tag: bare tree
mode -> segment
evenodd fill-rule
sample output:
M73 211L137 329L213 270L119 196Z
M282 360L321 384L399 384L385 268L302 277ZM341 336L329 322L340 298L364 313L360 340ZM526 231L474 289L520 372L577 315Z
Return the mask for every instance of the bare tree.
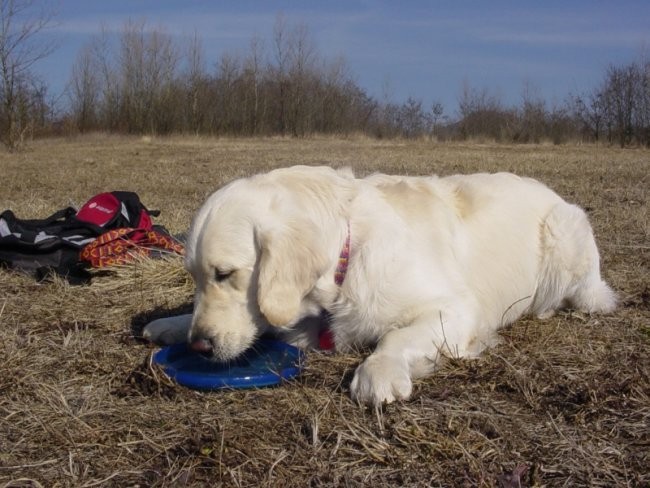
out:
M582 126L583 135L585 133L588 140L599 141L604 129L606 113L606 108L603 93L597 90L592 93L587 95L574 95L570 97L570 106L574 116Z
M411 97L409 97L405 103L400 108L398 114L398 123L403 136L409 138L417 138L429 131L430 123L430 117L423 109L422 102Z
M650 146L650 61L642 59L638 62L622 66L610 65L607 69L603 80L599 86L586 95L574 96L572 100L572 109L576 117L589 132L589 139L598 140L605 136L608 143L617 143L622 147L633 143L643 145Z
M545 103L539 92L538 88L529 80L525 80L522 93L522 103L519 118L519 126L515 136L516 142L530 142L539 143L545 134L547 127L546 112Z
M122 118L129 132L167 132L170 128L167 109L172 92L172 85L178 65L178 55L170 35L159 29L147 30L144 22L134 23L129 21L123 31L121 41L120 61L122 92Z
M610 122L613 123L615 135L621 147L623 147L631 141L633 134L633 123L637 100L635 95L637 79L637 74L634 64L629 66L621 67L610 66L607 71L606 78L606 87L604 93L605 98L610 117Z
M250 43L250 53L244 61L244 81L246 92L246 101L245 108L247 113L246 118L246 126L245 131L249 134L258 134L260 130L261 121L264 117L265 109L261 93L261 88L263 77L262 67L264 54L264 44L261 38L257 37L253 37Z
M207 129L206 125L208 118L208 77L205 64L205 58L203 46L196 32L190 41L187 54L187 65L181 90L185 89L187 92L187 103L185 108L186 116L186 124L188 129L195 134Z
M487 89L479 90L472 89L468 82L464 82L459 100L459 110L460 116L459 127L460 137L464 139L474 137L486 137L496 141L512 138L513 126L515 122L515 115L504 107L499 96L490 94Z
M272 71L272 76L276 87L277 95L275 98L278 106L277 111L277 120L276 129L280 134L284 135L286 131L287 119L287 109L289 102L289 77L288 73L289 59L289 47L288 35L285 21L283 17L279 15L274 26L273 39L273 49L276 63Z
M431 137L438 137L438 128L439 122L443 119L444 113L444 108L443 104L438 101L432 102L431 111L431 120L432 124L431 131Z
M635 131L636 136L640 144L650 147L650 58L642 58L638 66L637 99L637 105L634 119Z
M94 129L97 123L97 111L100 93L100 88L99 79L93 54L93 50L91 45L86 45L79 53L73 67L71 85L70 89L71 107L78 131L85 132Z
M104 129L109 130L118 130L120 127L120 109L122 94L116 60L112 44L110 40L110 34L106 28L102 27L101 34L91 41L92 58L95 71L99 77L100 92L101 90L98 112L98 116Z
M299 23L290 33L288 47L290 63L289 69L290 81L290 106L289 123L294 136L303 135L312 131L311 122L311 109L309 101L311 88L315 77L319 76L315 69L316 57L315 47L309 35L306 25Z
M242 121L242 115L240 109L239 99L241 91L241 67L239 59L233 55L224 52L217 67L216 92L216 97L218 104L214 115L218 118L217 125L219 131L231 134L241 133Z
M322 72L320 93L318 99L318 120L320 131L341 133L350 131L355 124L352 113L355 109L356 95L349 77L347 62L341 57L331 63L325 64Z
M31 89L37 82L32 69L35 64L49 55L55 47L51 42L47 42L38 36L52 23L53 14L42 8L37 10L38 2L31 0L0 0L0 73L1 133L2 141L9 150L16 149L21 143L32 121L24 115L30 111L31 100L35 97Z

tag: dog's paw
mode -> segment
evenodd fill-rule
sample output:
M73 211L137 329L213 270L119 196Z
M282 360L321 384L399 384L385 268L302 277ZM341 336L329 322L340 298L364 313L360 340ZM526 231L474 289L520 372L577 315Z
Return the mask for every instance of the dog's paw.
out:
M412 385L407 364L400 358L389 357L382 355L376 354L368 357L357 369L351 384L351 397L359 403L377 405L384 403L390 403L396 400L404 400L409 398L412 390Z
M541 312L537 314L537 318L542 321L550 319L555 316L556 312L554 309L548 309L547 311Z
M179 315L181 316L170 317L158 319L151 322L145 326L142 332L142 337L150 341L160 345L171 345L187 342L188 333L191 326L191 315Z

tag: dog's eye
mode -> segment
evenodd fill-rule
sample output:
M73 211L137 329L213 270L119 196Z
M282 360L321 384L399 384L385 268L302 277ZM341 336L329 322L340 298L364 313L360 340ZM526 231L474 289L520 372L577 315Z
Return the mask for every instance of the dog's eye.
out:
M230 277L233 273L233 271L224 271L217 269L215 269L215 281L218 282L222 282Z

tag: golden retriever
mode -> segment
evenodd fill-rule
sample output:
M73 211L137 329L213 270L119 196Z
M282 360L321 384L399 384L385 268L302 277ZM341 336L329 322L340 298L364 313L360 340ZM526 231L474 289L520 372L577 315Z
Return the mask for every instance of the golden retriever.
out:
M473 357L493 341L497 329L528 313L545 319L564 306L588 312L609 312L615 308L615 295L600 276L599 256L591 227L583 210L567 202L538 181L505 173L430 177L410 177L375 175L358 180L350 170L297 166L237 180L214 193L196 214L188 237L186 265L196 284L194 314L155 320L144 329L144 336L161 344L188 341L194 349L218 361L232 360L246 350L261 334L272 331L286 341L305 348L317 345L320 314L327 310L335 348L341 352L368 345L375 349L357 369L349 389L354 400L376 405L410 397L413 379L431 372L441 356Z

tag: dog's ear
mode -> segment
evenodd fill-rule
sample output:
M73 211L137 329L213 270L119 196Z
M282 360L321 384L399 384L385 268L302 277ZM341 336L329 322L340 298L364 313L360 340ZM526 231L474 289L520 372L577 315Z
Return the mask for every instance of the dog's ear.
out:
M327 267L327 258L322 241L318 238L319 234L312 224L299 225L294 220L293 225L278 226L262 231L258 236L258 241L261 251L259 266L258 303L261 311L270 324L279 327L290 325L297 320L302 299L312 289Z
M272 184L273 196L268 206L268 213L256 228L258 244L260 251L258 291L258 303L261 311L272 325L280 327L294 324L299 317L301 302L336 259L340 250L333 244L340 241L341 221L346 217L349 204L355 195L352 172L348 170L336 171L330 168L299 166L279 169L268 174L267 178Z

